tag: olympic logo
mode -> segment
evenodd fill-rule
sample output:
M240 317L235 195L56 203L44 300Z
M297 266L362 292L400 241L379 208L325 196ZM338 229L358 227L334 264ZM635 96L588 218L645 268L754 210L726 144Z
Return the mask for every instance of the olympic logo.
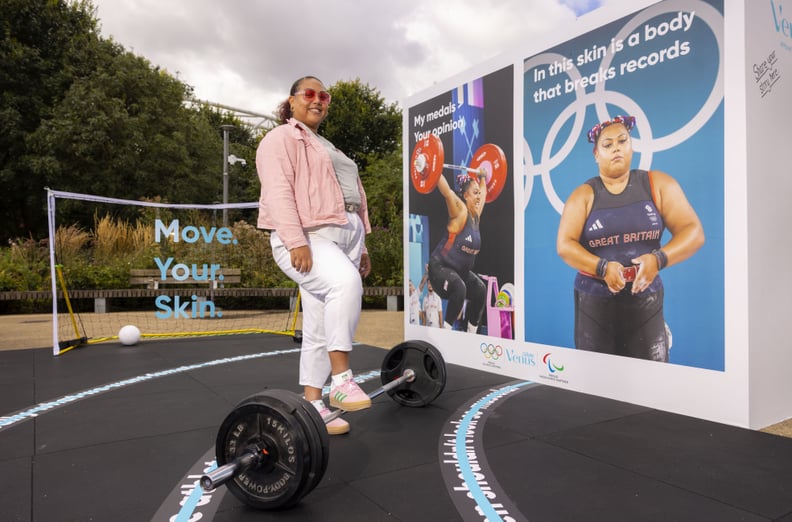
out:
M523 211L528 206L532 193L534 176L540 179L546 196L554 209L561 215L565 202L558 196L550 175L570 154L584 132L584 121L587 107L593 105L599 122L610 119L608 106L621 108L625 113L636 117L640 138L633 137L633 148L641 154L638 168L647 170L651 169L653 153L670 149L684 142L702 128L717 110L723 98L723 77L724 71L723 48L723 15L711 5L703 1L670 0L655 4L636 14L614 36L614 40L625 41L648 21L665 14L692 13L708 26L717 44L718 64L709 95L692 118L676 130L664 136L654 136L650 120L637 103L626 94L606 89L607 77L595 84L593 92L586 93L585 82L579 82L583 76L580 70L568 57L555 53L544 53L524 61L524 74L537 67L567 62L571 65L564 72L574 86L574 100L560 112L548 130L540 154L534 153L524 135L523 143L524 179ZM598 71L608 71L616 53L608 52L602 58ZM559 148L556 143L559 133L573 117L570 133Z
M494 361L498 360L503 354L503 350L502 346L485 343L481 343L480 350L486 359L490 359Z

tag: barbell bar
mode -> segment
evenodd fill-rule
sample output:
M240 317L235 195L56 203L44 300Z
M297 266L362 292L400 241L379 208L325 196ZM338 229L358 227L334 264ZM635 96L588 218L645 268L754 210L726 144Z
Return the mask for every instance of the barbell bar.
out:
M466 167L461 165L445 164L444 162L443 167L447 169L462 171L466 171L471 174L477 175L485 175L487 174L486 170L482 168L476 169L470 167Z
M400 377L395 380L381 386L367 395L371 400L386 392L399 386L404 383L413 381L415 378L415 371L408 368ZM323 418L326 424L343 415L346 411L342 409L336 409L327 416Z
M210 491L232 479L237 473L250 467L255 464L260 463L263 458L262 456L268 454L264 450L261 455L256 452L251 448L247 448L244 453L229 463L219 467L201 476L200 481L201 487L206 491Z
M473 156L469 166L457 165L444 163L444 149L441 139L433 134L429 134L415 144L411 158L410 171L410 178L413 186L419 193L427 194L433 191L436 187L443 170L448 169L467 172L475 176L486 175L487 196L486 202L494 201L501 193L505 185L508 175L508 164L504 151L494 143L486 143L477 149Z
M486 170L481 168L477 169L460 165L442 163L442 167L446 169L464 171L476 175L486 175ZM423 172L428 164L427 153L419 153L413 161L413 168L417 170L419 173Z

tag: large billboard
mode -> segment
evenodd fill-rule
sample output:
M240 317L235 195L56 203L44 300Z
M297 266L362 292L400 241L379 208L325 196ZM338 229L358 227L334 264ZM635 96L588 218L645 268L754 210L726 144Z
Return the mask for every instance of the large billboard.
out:
M761 427L792 413L778 397L779 385L789 394L792 387L779 373L792 362L780 314L787 308L792 281L776 269L790 247L777 241L779 224L787 221L789 177L780 152L790 140L789 65L792 52L788 0L769 0L748 6L741 0L638 0L633 4L600 9L541 38L526 38L525 45L404 100L405 238L405 338L423 338L440 348L447 362L735 425Z

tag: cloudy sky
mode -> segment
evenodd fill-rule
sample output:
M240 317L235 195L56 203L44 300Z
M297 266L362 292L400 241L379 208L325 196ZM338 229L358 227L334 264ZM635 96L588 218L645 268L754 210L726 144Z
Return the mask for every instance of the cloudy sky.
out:
M377 89L388 102L396 102L515 47L520 48L529 39L574 21L576 17L605 4L630 0L322 0L312 1L228 0L93 0L102 36L111 39L166 70L194 88L197 98L263 114L272 114L296 78L308 74L319 76L328 87L337 81L358 79Z

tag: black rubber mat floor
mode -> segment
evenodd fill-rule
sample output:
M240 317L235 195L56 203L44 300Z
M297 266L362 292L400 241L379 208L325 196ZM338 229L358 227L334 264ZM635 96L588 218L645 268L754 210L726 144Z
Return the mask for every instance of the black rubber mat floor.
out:
M107 344L84 347L55 358L48 349L0 352L0 521L268 521L435 521L440 520L623 521L792 521L792 439L718 424L450 365L445 391L425 408L402 407L383 394L370 410L346 414L352 433L331 438L329 465L319 485L291 510L270 512L251 509L221 487L207 494L196 488L196 480L214 461L214 443L219 424L242 398L266 388L297 390L298 346L284 336L245 335L213 338L146 341L134 347ZM359 345L351 357L357 375L376 375L386 351ZM370 391L381 385L378 376L361 385Z

